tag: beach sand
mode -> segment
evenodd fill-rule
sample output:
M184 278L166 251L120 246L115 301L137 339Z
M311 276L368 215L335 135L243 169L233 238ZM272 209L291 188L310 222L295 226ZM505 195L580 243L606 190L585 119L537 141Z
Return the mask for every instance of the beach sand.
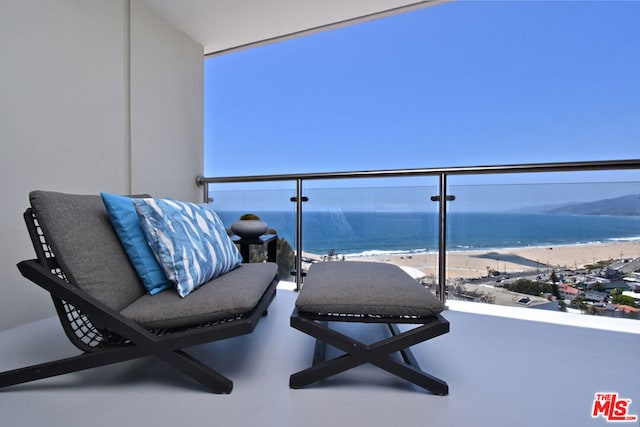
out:
M597 243L580 245L545 247L517 248L480 251L448 252L447 257L447 278L465 278L486 277L490 269L506 273L536 270L543 272L551 270L576 269L601 261L616 260L640 257L640 241L629 241L627 242ZM375 256L346 258L350 260L387 262L417 269L428 275L437 275L438 253L428 253L426 254Z
M479 251L449 252L447 256L447 279L466 279L488 277L489 270L496 270L502 273L536 272L546 274L553 270L560 271L564 269L575 270L600 261L614 261L640 257L640 241L623 241L608 243L598 243L579 245L547 247L517 248ZM421 272L436 283L438 271L438 254L434 253L407 255L387 255L346 257L347 260L385 262L403 267L417 279ZM465 283L458 281L468 292L476 292L490 296L495 304L514 306L522 306L517 300L528 295L510 292L505 289L484 284ZM532 306L549 303L545 298L528 296L531 300L528 306ZM319 260L323 257L311 254L304 254L309 258Z

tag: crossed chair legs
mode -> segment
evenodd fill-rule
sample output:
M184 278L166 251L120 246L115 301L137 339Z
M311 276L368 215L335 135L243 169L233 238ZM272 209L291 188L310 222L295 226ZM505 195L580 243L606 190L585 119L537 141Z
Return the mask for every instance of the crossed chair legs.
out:
M205 386L214 393L230 393L233 387L232 381L203 363L181 350L165 351L151 351L145 347L131 345L123 347L103 350L93 353L83 353L77 356L67 358L0 373L0 388L65 374L108 365L151 355L155 355L186 375Z
M387 323L392 336L370 345L366 345L333 329L328 327L328 320L337 320L329 316L309 316L301 314L295 309L290 319L291 326L317 339L313 363L311 367L293 374L290 378L290 388L300 388L366 363L370 363L395 375L438 395L448 395L448 386L445 382L422 371L409 348L411 346L449 332L449 322L439 315L428 322L410 330L401 333L395 323ZM331 360L325 360L325 353L326 343L346 353ZM397 352L401 353L402 361L391 358L390 355Z
M368 346L328 327L328 322L300 315L295 311L291 318L291 326L317 339L312 367L291 375L290 380L290 388L300 388L366 363L370 363L438 395L448 395L448 386L445 382L422 371L408 347L449 332L449 323L439 315L432 321L405 332L400 332L396 324L391 323L387 324L392 336ZM152 354L158 356L180 371L206 386L212 391L218 393L230 393L234 384L227 378L181 350L172 348L161 349L162 345L152 344L153 350L144 342L141 346L134 345L92 353L85 353L78 356L6 372L0 374L0 388L7 386L138 358ZM326 361L325 356L326 343L346 352L342 356ZM403 362L392 359L390 355L397 352L401 354Z
M156 356L176 369L216 393L231 393L234 382L181 349L251 333L262 316L266 314L267 309L275 295L277 283L275 278L256 307L240 319L158 336L100 303L85 296L79 297L80 292L54 276L36 261L24 261L18 265L22 274L53 294L55 288L59 297L83 309L85 313L101 320L104 328L115 332L128 340L130 344L105 348L71 357L16 369L0 373L0 388L23 383L112 364L152 355Z

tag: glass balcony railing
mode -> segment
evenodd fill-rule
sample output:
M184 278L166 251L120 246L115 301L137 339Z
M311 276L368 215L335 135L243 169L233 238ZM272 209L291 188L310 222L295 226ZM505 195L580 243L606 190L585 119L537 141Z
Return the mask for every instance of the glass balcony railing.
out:
M640 160L471 168L461 168L246 177L200 178L206 197L210 198L227 227L244 213L257 213L279 237L278 255L282 280L290 280L301 286L309 263L344 260L389 262L400 266L444 300L455 299L512 306L637 319L640 299Z

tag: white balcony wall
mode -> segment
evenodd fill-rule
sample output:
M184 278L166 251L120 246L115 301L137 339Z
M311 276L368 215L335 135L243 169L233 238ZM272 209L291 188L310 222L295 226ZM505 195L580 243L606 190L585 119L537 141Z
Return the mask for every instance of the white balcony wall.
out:
M203 169L202 123L203 48L159 17L138 0L101 0L89 2L82 0L24 1L0 1L0 176L2 180L2 208L0 212L0 330L53 315L53 307L46 293L20 276L15 265L20 260L34 256L21 215L28 203L28 191L35 189L94 194L104 191L119 193L140 192L195 201L201 197L194 179Z
M204 157L203 136L203 47L164 21L142 3L131 1L131 123L132 191L136 193L143 192L161 196L168 196L201 202L202 192L195 184L195 177L203 172Z

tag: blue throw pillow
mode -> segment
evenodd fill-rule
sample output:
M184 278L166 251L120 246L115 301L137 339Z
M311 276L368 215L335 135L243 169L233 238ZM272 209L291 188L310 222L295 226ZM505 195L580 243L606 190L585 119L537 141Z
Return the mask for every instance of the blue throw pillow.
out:
M227 234L222 221L209 205L177 201L166 199L143 198L133 200L144 232L151 248L162 265L167 276L175 285L180 296L184 297L204 283L237 267L243 262L238 250Z
M131 198L107 193L100 193L112 224L126 252L148 293L154 295L171 287L172 283L167 277L148 244L135 208Z

